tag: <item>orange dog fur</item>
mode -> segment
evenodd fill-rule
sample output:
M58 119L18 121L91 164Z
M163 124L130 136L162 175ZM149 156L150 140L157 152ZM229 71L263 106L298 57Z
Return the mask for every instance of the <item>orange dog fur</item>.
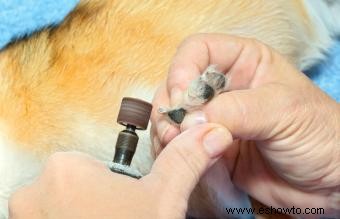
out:
M83 1L59 27L42 31L27 39L13 44L0 53L0 154L0 159L4 158L0 165L1 177L8 180L0 183L0 204L6 205L9 194L19 186L27 182L37 174L42 162L47 156L56 151L76 150L86 152L102 160L107 161L112 159L116 135L122 129L115 122L121 99L125 96L139 97L150 101L157 86L165 79L171 59L181 41L191 34L215 32L254 38L271 46L287 57L299 68L304 68L309 66L322 56L322 52L330 46L333 33L323 22L323 16L314 11L316 7L301 0L277 0L273 1L255 0L238 0L182 1L132 0L128 1L92 0ZM150 143L147 134L143 135L133 165L144 173L148 171L153 160L150 151ZM335 5L329 6L327 1L321 1L325 10L331 9Z

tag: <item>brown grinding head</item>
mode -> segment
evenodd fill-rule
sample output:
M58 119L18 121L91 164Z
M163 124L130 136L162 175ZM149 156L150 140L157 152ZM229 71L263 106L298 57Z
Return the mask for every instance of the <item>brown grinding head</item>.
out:
M120 109L117 120L118 123L126 126L128 124L136 126L137 129L145 130L147 128L151 113L152 109L152 105L149 103L139 99L127 97L124 97L122 101Z

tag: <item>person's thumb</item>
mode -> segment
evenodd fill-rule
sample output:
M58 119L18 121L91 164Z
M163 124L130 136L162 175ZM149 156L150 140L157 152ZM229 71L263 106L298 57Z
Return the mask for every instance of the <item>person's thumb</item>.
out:
M265 140L270 139L286 128L291 126L295 122L297 114L301 115L298 111L303 112L304 104L304 96L298 90L304 84L297 88L286 84L270 83L261 87L245 90L241 90L233 91L221 94L203 107L202 112L194 112L186 116L181 126L181 130L185 130L197 123L204 121L221 124L229 130L234 138L239 138L245 140Z
M156 160L153 166L149 176L162 183L162 186L168 194L168 197L173 198L184 197L187 201L195 186L204 172L217 160L232 142L232 137L228 130L220 125L212 124L202 124L191 128L185 131L173 139L164 149Z

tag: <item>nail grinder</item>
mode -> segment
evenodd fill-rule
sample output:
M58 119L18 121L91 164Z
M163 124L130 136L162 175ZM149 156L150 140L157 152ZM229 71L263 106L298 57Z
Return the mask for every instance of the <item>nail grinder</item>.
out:
M130 166L132 160L137 147L138 140L139 138L135 131L136 130L146 130L148 125L152 109L152 105L149 103L139 99L127 97L124 97L122 101L120 109L117 120L118 123L126 127L126 129L120 132L116 144L116 148L114 157L113 162L109 162L109 167L111 171L122 174L139 179L142 175L139 171L131 167Z

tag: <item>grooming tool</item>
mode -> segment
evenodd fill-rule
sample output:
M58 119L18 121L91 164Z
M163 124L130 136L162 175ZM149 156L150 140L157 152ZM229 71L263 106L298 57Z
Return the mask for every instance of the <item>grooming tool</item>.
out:
M216 65L210 65L198 78L191 82L187 90L186 90L184 98L181 104L175 108L159 107L158 111L159 113L167 115L170 120L176 124L180 125L184 119L185 115L189 112L199 108L208 102L212 99L217 95L225 91L227 86L227 77L221 72L216 69Z
M147 128L151 113L152 105L149 103L139 99L126 97L127 98L123 98L117 120L118 123L126 127L126 129L120 132L116 144L116 148L114 157L113 162L109 163L109 167L111 171L133 177L138 179L142 176L139 171L134 169L130 167L131 162L135 153L138 141L138 136L134 130L146 130Z

